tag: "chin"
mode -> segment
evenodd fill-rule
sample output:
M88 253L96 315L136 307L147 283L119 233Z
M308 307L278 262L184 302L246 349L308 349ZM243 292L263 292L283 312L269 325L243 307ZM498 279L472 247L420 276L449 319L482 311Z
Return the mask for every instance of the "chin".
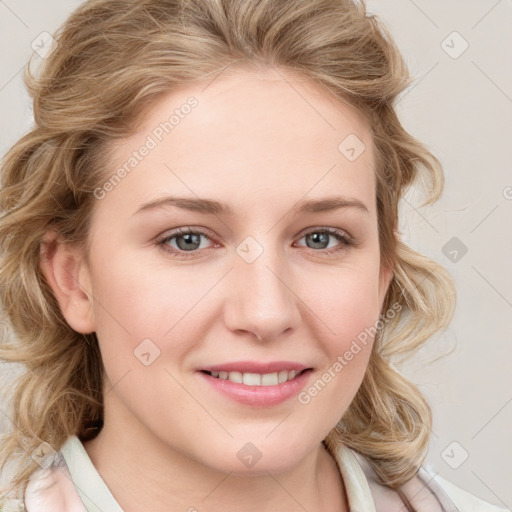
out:
M308 454L306 443L288 438L288 444L281 438L276 436L275 440L263 439L269 433L267 432L260 442L255 438L255 442L235 440L231 439L228 446L217 445L220 453L213 453L213 458L207 461L203 459L205 464L216 468L219 472L230 473L239 476L256 476L271 473L277 474L291 470ZM212 455L211 448L208 455Z

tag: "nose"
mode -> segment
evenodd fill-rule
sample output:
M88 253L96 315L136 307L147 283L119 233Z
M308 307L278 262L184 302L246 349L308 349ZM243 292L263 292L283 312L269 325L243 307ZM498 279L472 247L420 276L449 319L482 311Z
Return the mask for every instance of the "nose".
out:
M230 280L228 284L228 299L225 305L225 321L228 328L239 335L249 333L261 342L267 342L277 339L285 333L289 334L296 329L300 321L300 312L298 306L300 300L294 285L292 274L282 256L272 252L267 248L255 261L249 263L235 254L234 270L230 273Z

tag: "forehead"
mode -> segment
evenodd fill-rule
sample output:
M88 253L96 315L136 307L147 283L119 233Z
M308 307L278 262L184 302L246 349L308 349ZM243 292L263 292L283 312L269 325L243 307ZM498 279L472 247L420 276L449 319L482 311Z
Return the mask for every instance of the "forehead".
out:
M150 147L145 156L136 162L129 174L109 196L109 200L124 198L133 203L140 204L154 198L156 193L181 194L212 197L218 192L224 201L227 194L247 201L261 193L270 201L278 200L283 190L296 201L301 196L339 192L365 200L372 206L375 187L371 133L366 120L356 109L333 97L320 86L299 75L282 70L266 69L262 70L237 70L181 87L160 98L146 113L136 132L113 147L111 173L128 162L130 158L144 146Z

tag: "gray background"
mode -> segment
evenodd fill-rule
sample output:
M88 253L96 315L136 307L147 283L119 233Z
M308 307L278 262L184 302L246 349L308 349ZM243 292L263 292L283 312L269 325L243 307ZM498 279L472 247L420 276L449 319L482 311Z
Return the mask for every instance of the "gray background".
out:
M512 4L510 0L435 0L368 0L368 8L386 23L403 53L416 80L402 95L399 104L399 114L406 128L426 144L443 163L446 176L445 193L434 206L421 208L414 190L402 201L401 228L403 238L413 247L446 266L456 280L459 297L454 319L448 331L434 339L412 361L400 366L401 371L416 383L431 403L434 415L433 436L427 462L445 478L488 501L512 508L512 429L512 388L511 383L512 329L509 320L512 313L512 174L511 170L512 102L511 30ZM80 1L60 0L0 0L1 67L0 72L0 156L32 125L31 107L22 82L23 68L42 32L53 33ZM11 428L8 408L0 401L0 430ZM5 382L18 371L18 367L0 363L1 379ZM432 361L453 349L449 355Z

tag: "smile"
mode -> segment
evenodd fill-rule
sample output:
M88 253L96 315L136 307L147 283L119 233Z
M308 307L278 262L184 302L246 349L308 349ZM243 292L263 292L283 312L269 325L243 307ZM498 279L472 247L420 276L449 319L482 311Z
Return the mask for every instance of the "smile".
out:
M259 373L254 373L234 371L227 372L225 371L203 371L211 376L223 380L228 380L234 383L243 384L247 386L274 386L289 381L308 370L307 369L300 371L292 370L290 371L284 370L277 372L261 374Z
M213 392L217 395L239 403L253 407L273 407L293 398L305 387L314 371L311 367L299 370L282 370L269 373L211 370L201 370L196 373L206 385L205 393Z

